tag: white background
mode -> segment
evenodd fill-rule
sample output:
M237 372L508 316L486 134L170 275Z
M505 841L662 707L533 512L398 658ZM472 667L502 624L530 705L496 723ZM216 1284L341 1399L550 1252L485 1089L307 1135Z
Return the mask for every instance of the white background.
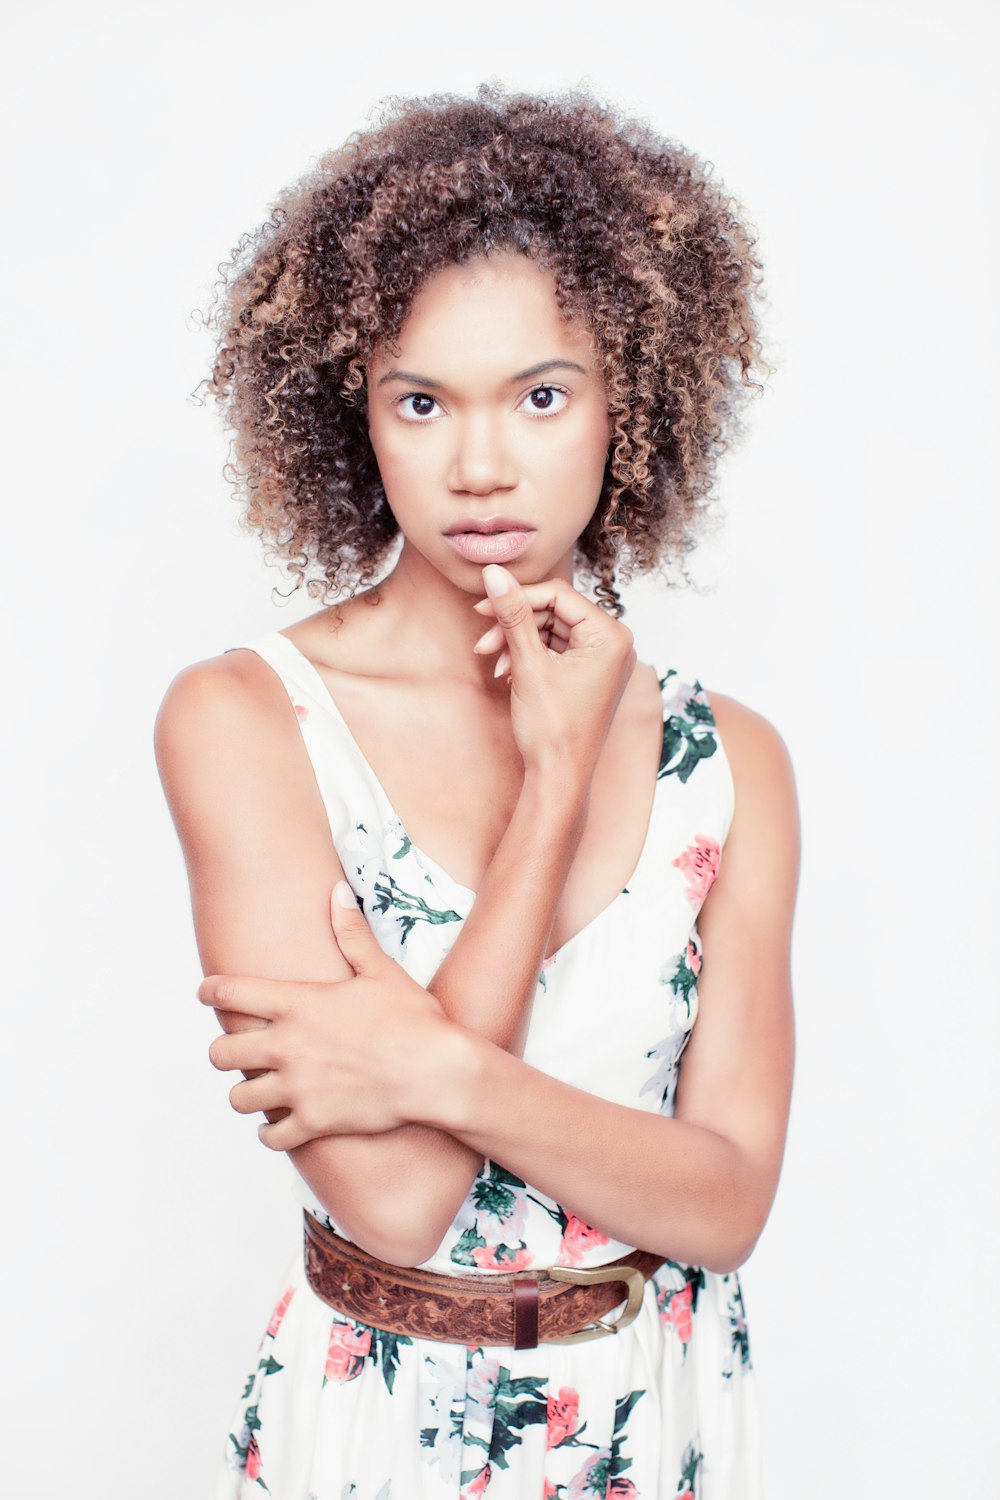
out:
M8 1144L2 1488L11 1497L163 1500L204 1495L299 1224L282 1159L263 1150L205 1057L215 1021L193 998L199 976L182 861L155 772L150 731L158 702L176 670L317 608L301 595L277 608L258 544L236 530L237 508L220 474L227 446L212 410L187 399L208 368L209 342L190 313L207 302L215 267L282 186L357 127L386 93L471 92L484 77L538 92L581 81L709 158L759 229L771 300L767 329L777 372L722 480L727 527L696 565L705 592L634 589L629 617L646 657L675 658L776 721L797 765L806 834L797 946L798 1073L782 1184L764 1237L742 1272L764 1417L770 1500L995 1495L996 1297L996 685L984 640L995 622L997 490L988 438L997 403L995 160L987 86L997 58L995 19L972 0L609 6L174 2L168 6L34 4L8 28L4 74L3 376L7 754L5 1112Z

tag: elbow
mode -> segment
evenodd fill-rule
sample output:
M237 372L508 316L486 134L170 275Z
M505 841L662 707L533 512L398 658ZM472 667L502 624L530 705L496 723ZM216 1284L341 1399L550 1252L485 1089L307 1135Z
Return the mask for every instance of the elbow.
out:
M770 1200L763 1202L756 1193L747 1191L741 1194L733 1194L730 1202L742 1202L738 1211L730 1211L719 1219L709 1252L701 1262L704 1269L723 1275L738 1271L752 1255L770 1212Z
M426 1207L422 1215L410 1216L396 1204L396 1210L388 1214L380 1213L373 1214L369 1205L361 1219L344 1213L343 1207L338 1215L334 1209L328 1210L344 1227L351 1240L370 1255L387 1264L403 1268L413 1268L430 1259L440 1245L447 1229L438 1230L437 1226L426 1223Z
M758 1235L736 1238L730 1237L726 1241L714 1244L709 1253L701 1259L701 1264L704 1269L721 1275L729 1274L738 1270L749 1258L756 1246Z

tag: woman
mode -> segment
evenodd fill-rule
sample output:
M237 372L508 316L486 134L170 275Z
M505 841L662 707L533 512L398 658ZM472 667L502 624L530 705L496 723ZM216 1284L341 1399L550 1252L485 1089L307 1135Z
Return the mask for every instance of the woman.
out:
M414 1500L418 1497L758 1496L757 1414L739 1274L771 1210L784 1146L794 1052L788 957L797 863L796 803L786 752L771 725L667 662L639 662L615 581L684 554L757 359L754 251L729 202L692 156L579 94L546 101L481 87L475 100L402 101L286 193L262 231L239 246L223 301L212 393L227 403L251 523L302 579L313 560L343 601L179 673L156 722L158 764L188 863L204 981L198 993L226 1028L209 1049L214 1066L246 1074L229 1095L238 1112L265 1114L260 1139L293 1161L307 1228L237 1407L217 1496L269 1493L283 1500Z

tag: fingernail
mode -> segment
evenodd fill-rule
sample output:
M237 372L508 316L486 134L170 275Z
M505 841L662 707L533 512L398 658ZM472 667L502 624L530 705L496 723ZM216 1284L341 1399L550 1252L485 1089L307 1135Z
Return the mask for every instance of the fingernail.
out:
M335 884L334 893L337 904L344 908L348 909L357 907L356 899L352 889L345 881L339 881Z
M511 581L510 577L500 566L491 564L484 567L483 574L485 583L488 593L492 596L500 596L509 590Z
M494 677L497 678L507 673L510 669L510 657L507 651L503 651L497 661L495 668Z
M486 649L485 644L491 637L495 637L496 627L492 627L479 638L473 647L473 651L476 652Z

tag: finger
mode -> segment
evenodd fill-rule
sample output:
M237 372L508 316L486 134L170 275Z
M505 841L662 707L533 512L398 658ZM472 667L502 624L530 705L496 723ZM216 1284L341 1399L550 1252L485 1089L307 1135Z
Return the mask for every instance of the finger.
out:
M494 606L497 620L503 630L512 668L525 669L545 651L535 623L533 609L519 583L509 571L496 564L489 564L483 570L484 581Z
M569 628L561 621L556 618L552 610L545 609L533 611L536 626L543 641L549 645L554 638L566 642L569 637ZM473 651L480 654L487 654L503 647L506 639L501 625L495 624L473 645Z
M356 976L369 977L379 972L384 965L386 957L357 902L354 892L346 881L338 881L333 890L330 904L332 924L339 947L355 971Z
M549 610L570 628L588 618L614 623L609 615L598 605L584 596L565 579L556 577L532 583L522 583L517 585L534 612ZM496 615L497 597L489 595L473 604L473 609L485 616Z
M241 1070L246 1072L272 1067L275 1062L274 1046L269 1027L218 1036L208 1048L209 1059L213 1066L221 1071Z
M301 1124L292 1113L278 1122L266 1122L258 1127L258 1137L265 1146L272 1150L281 1152L290 1150L314 1138Z
M487 653L499 649L503 644L505 639L501 625L494 625L482 636L476 642L473 647L474 653Z
M274 1070L252 1080L240 1081L230 1090L229 1099L232 1108L238 1113L247 1114L279 1108L286 1103L286 1091L282 1084L280 1074Z
M202 1003L216 1008L273 1020L284 1016L291 1005L295 986L283 981L227 975L207 975L198 987L197 996Z

